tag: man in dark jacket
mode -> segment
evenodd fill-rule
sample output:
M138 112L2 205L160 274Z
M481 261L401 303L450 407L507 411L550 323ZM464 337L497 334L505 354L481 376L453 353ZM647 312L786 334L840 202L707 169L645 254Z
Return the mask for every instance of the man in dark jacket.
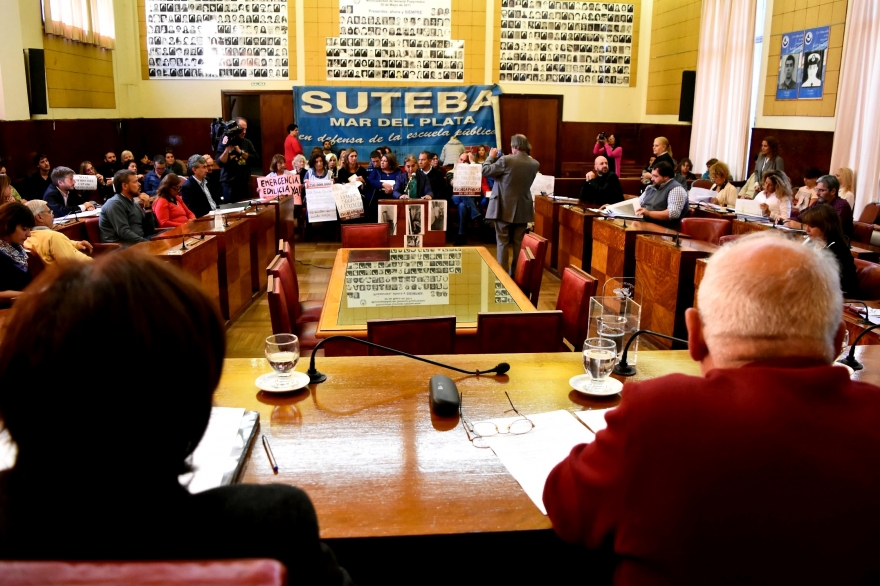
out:
M587 173L585 183L582 187L579 198L581 202L592 204L598 207L623 201L623 192L617 175L609 170L607 158L601 155L595 158L594 171Z
M66 167L56 167L51 174L52 184L45 191L42 197L57 219L71 214L95 209L95 205L81 197L74 189L74 171Z
M190 175L181 188L181 197L188 208L198 217L204 216L213 210L217 210L217 203L213 198L208 186L207 177L208 171L206 159L199 155L192 155L187 162Z

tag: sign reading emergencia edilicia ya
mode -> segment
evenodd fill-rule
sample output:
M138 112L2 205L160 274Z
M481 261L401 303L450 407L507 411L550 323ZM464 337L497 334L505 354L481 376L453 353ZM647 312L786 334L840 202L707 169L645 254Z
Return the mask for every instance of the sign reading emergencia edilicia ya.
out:
M493 145L497 143L494 113L491 97L500 93L498 85L478 85L431 88L359 87L311 86L294 88L295 119L299 127L299 139L307 153L314 147L321 147L326 139L332 142L334 152L346 147L357 149L360 160L366 160L370 152L380 146L390 146L397 153L417 153L424 150L440 153L444 145L455 135L464 146Z

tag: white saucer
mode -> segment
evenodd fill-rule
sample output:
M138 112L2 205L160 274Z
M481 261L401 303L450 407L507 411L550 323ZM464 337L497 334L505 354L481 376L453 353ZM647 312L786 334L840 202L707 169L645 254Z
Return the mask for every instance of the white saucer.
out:
M276 373L267 373L260 376L256 379L255 383L257 387L266 392L283 393L298 390L304 387L310 383L310 377L304 373L293 371L286 385L279 387L275 385L277 377Z
M610 377L606 379L605 383L602 389L595 391L589 389L589 385L592 378L589 374L573 376L569 381L572 388L587 395L596 396L608 396L615 395L621 392L623 387L623 383L616 379Z

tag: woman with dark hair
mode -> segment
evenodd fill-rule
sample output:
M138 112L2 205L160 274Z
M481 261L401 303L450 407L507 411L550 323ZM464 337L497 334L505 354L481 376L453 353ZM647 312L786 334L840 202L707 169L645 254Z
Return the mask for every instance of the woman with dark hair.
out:
M16 199L14 189L11 185L9 178L5 173L0 173L0 204L17 201L21 201L21 197L17 198Z
M611 169L619 178L621 173L622 147L617 145L616 135L612 134L605 136L603 132L597 136L597 140L593 150L593 155L604 155L612 164Z
M807 234L808 239L806 242L829 250L837 259L840 272L840 285L845 297L857 297L859 293L859 288L855 264L846 238L844 234L840 217L832 206L825 204L818 204L807 209L800 214L799 218Z
M779 171L784 172L784 160L778 155L779 151L779 144L776 138L772 136L767 136L762 141L760 149L760 153L757 158L753 172L754 178L756 185L756 193L762 190L764 174L770 171Z
M6 559L87 560L141 560L272 558L279 560L304 584L344 584L349 578L319 539L315 510L304 491L287 485L229 485L191 495L179 482L179 475L190 470L186 460L199 444L207 427L224 360L225 331L214 302L190 276L147 254L130 251L105 256L92 263L70 263L38 279L40 295L25 295L19 299L0 346L0 417L19 450L14 467L0 474L0 556ZM69 357L71 345L102 349L101 369L89 380L87 393L76 393L46 375ZM166 364L169 339L185 351L186 366L159 380L142 371L144 366ZM256 539L230 539L236 535L260 536Z
M23 246L35 224L34 215L27 206L19 202L11 202L0 205L0 299L13 299L21 295L22 290L32 281L32 275L29 270L27 254ZM0 505L0 512L4 509Z
M393 189L396 182L401 173L399 166L394 155L390 153L381 155L379 167L372 170L367 180L369 199L366 203L365 214L368 222L373 222L378 221L378 203L379 199L392 197Z
M188 209L180 194L181 181L178 175L169 172L162 179L156 193L156 198L153 209L160 228L171 228L179 226L196 217L194 213Z
M367 180L367 173L359 164L357 159L358 155L356 149L349 149L347 158L340 158L341 167L337 174L337 183L344 183L349 182L351 176L356 176L355 181L359 182L359 186L363 195L363 188Z
M327 180L331 179L327 166L326 160L322 150L312 154L309 160L309 167L305 175L305 181L318 180Z
M676 171L675 178L686 190L690 189L690 182L696 180L696 175L691 172L693 165L692 161L688 158L684 158L680 161Z
M270 172L266 177L277 177L285 174L286 170L286 159L285 155L277 154L271 159L270 166ZM301 156L300 154L295 156Z

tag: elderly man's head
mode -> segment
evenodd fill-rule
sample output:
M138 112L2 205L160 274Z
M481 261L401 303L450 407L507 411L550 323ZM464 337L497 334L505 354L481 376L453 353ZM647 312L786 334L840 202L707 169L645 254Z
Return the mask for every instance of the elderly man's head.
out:
M54 223L54 216L46 201L42 200L30 200L25 204L34 215L36 226L45 226L51 228Z
M803 246L777 233L762 233L743 238L721 248L709 260L698 294L698 310L691 308L686 313L691 357L701 362L704 373L712 368L736 367L749 362L790 357L811 358L831 363L839 351L844 335L840 281L836 260L829 252Z

